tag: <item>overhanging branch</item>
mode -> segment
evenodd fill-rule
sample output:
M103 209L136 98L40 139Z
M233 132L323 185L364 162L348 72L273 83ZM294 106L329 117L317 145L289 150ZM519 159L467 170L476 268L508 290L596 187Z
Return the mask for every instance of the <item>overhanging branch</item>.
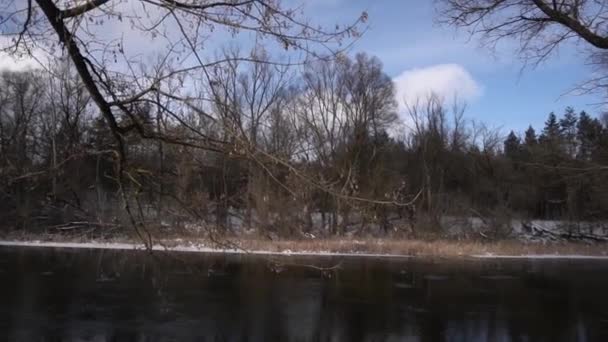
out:
M125 161L125 153L124 142L117 122L108 103L102 95L93 78L87 66L85 57L82 54L73 36L64 23L61 14L63 12L58 9L52 0L36 0L36 1L57 34L61 43L65 46L71 59L75 66L79 75L92 98L97 105L107 122L112 133L118 144L121 163Z
M110 0L90 0L83 4L69 9L63 10L60 13L60 18L65 19L69 18L83 14L104 4Z

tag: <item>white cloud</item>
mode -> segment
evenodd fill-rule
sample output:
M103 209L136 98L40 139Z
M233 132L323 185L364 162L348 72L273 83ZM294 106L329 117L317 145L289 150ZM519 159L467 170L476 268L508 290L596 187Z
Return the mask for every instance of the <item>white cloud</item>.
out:
M394 78L397 100L401 109L407 103L411 104L418 100L423 100L433 93L448 101L455 99L462 101L469 102L474 100L482 94L482 87L465 68L457 64L440 64L427 67L410 69Z
M21 71L29 69L41 68L40 63L43 63L46 59L46 55L40 50L34 47L31 47L30 54L9 54L7 50L13 45L11 38L6 36L0 36L0 70Z
M0 53L0 71L5 70L16 71L20 71L28 69L31 69L39 67L39 63L34 60L33 58L29 57L17 58L10 56L6 54Z

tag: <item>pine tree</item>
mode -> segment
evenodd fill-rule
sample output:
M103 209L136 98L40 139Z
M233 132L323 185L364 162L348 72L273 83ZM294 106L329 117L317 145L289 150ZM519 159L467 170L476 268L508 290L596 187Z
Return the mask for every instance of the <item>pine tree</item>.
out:
M525 132L524 141L522 147L522 154L523 158L529 161L537 149L538 141L536 134L536 132L530 124L528 128Z
M540 138L541 142L547 142L551 143L559 140L560 134L561 129L556 116L552 111L548 118L545 122L545 126L543 130L542 134Z
M539 138L539 143L542 147L542 150L554 159L562 154L562 145L561 128L556 116L552 111L545 123L545 126L541 135Z
M591 160L595 154L601 140L603 128L602 125L598 119L593 119L583 111L580 115L577 126L577 137L579 148L577 158L581 160Z
M521 153L521 145L520 138L515 134L513 130L511 130L508 136L504 142L504 153L507 158L513 159L517 159L521 156L520 151Z
M531 149L532 147L536 146L538 142L537 140L536 133L533 127L532 128L531 124L525 132L525 134L524 143L527 149Z
M566 107L565 113L563 117L559 122L561 131L561 135L566 152L570 157L574 157L576 154L577 143L576 139L577 135L577 115L572 107Z

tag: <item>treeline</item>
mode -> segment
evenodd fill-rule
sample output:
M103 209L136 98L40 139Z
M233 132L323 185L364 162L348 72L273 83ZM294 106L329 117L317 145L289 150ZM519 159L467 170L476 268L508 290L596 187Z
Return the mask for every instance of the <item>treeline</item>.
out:
M608 218L608 167L608 116L604 115L603 122L583 111L578 114L573 108L568 107L560 118L551 112L539 134L531 126L520 136L511 131L504 142L504 154L509 176L510 190L507 195L509 207L528 216L555 219L584 220L599 220Z
M116 114L121 127L134 127L122 133L126 147L126 163L119 163L117 143L70 64L61 63L45 71L3 72L0 76L0 223L5 231L119 231L128 227L217 231L225 233L245 230L294 236L308 232L329 235L351 232L367 234L442 232L445 217L478 217L499 229L514 217L583 220L603 220L608 214L608 126L597 119L569 108L561 119L551 114L544 128L538 134L531 128L521 137L512 131L505 141L500 132L465 118L464 106L448 105L435 95L406 105L405 113L399 113L393 82L383 71L379 59L362 54L308 63L299 73L271 62L261 48L252 53L253 64L225 54L228 62L212 68L204 82L180 79L164 80L161 100L148 99L125 104L134 115ZM114 85L128 94L129 84ZM186 87L189 96L178 95Z

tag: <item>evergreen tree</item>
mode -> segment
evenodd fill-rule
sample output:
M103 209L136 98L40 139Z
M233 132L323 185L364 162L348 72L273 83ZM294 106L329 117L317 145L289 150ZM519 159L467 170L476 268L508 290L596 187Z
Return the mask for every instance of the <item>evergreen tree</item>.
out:
M566 107L565 113L563 117L559 122L561 130L561 135L566 152L568 156L572 157L576 155L577 141L576 142L577 132L577 115L572 107Z
M537 140L536 133L533 127L532 128L531 124L525 132L524 145L529 149L537 145L538 141Z
M506 157L514 160L520 158L521 146L520 138L515 134L513 130L511 130L508 136L504 142L504 153Z
M545 122L545 126L541 135L539 138L539 144L542 145L542 151L548 155L555 161L556 158L562 154L562 146L561 128L557 118L555 114L551 112L548 118Z
M523 158L529 161L536 150L538 144L538 140L536 134L536 132L530 124L528 128L524 134L524 140L522 146L522 152Z
M577 156L578 159L588 161L592 159L595 154L601 140L603 129L602 125L598 119L593 119L583 111L580 115L577 126L577 139L579 144L579 148Z
M556 116L552 111L548 117L548 118L545 122L545 126L539 140L542 142L547 142L551 143L559 140L560 134L561 129Z

